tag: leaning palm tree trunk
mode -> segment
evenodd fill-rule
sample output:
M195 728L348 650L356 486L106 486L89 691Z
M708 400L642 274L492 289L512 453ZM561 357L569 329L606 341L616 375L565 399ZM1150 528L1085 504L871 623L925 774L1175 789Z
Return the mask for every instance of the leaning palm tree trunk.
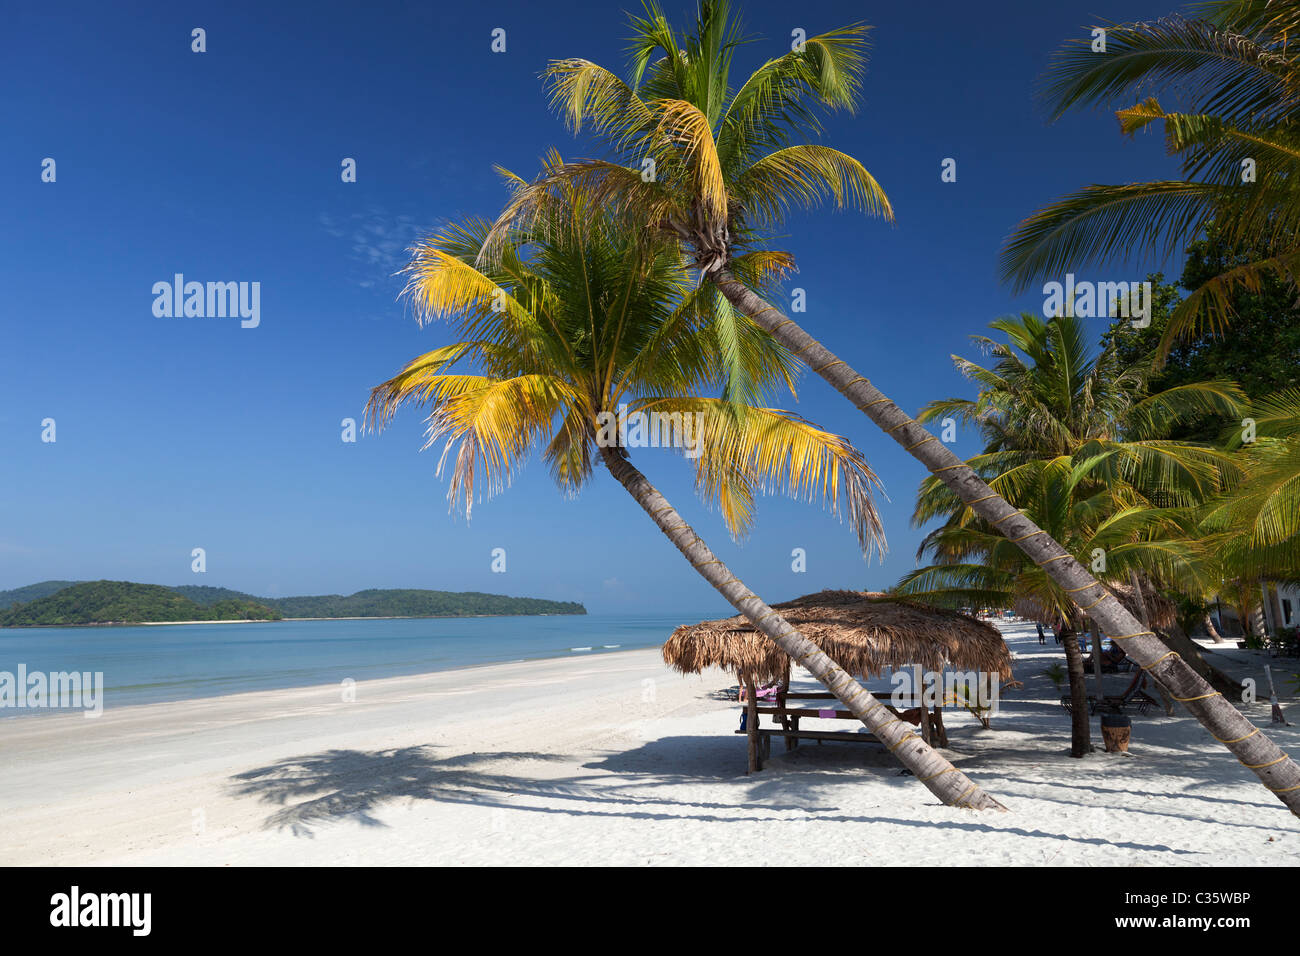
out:
M894 714L780 615L747 589L714 554L651 483L618 449L603 446L600 453L609 471L629 492L698 572L760 631L822 682L919 780L946 805L980 809L1007 809L908 729L908 724Z
M722 266L709 275L731 304L788 348L943 481L968 507L1020 548L1075 600L1076 604L1199 721L1296 814L1300 817L1300 767L1176 654L1133 617L1110 592L1097 582L1063 547L996 493L965 463L862 376L799 327L792 319L760 298Z
M1209 637L1216 643L1224 643L1225 640L1218 630L1216 626L1211 612L1207 611L1204 616L1203 624Z

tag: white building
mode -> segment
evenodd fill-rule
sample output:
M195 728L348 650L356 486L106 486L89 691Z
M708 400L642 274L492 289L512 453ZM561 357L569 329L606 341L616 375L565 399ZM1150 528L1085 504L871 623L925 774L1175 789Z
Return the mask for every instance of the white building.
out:
M1277 592L1276 610L1269 587L1262 587L1259 597L1263 616L1263 625L1269 634L1284 628L1300 627L1300 584L1278 584L1272 586ZM1220 633L1225 637L1243 635L1244 630L1239 621L1236 609L1221 601L1217 597L1211 600L1211 614ZM1257 627L1261 623L1257 615Z

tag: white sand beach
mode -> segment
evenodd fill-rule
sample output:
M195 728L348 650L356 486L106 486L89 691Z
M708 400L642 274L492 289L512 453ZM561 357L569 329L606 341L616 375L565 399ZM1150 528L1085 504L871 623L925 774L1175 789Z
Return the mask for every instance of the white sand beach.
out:
M866 745L808 743L787 755L778 741L763 772L745 775L745 738L735 734L739 706L723 692L734 683L722 673L686 679L667 670L655 649L490 666L357 684L356 702L345 702L337 685L104 710L100 719L60 714L0 720L0 864L337 865L468 864L1125 865L1146 866L1300 864L1299 822L1190 717L1135 716L1131 754L1068 759L1069 724L1043 671L1061 650L1039 646L1030 625L1006 630L1025 689L1005 691L1001 713L988 731L966 714L950 714L948 757L1011 808L1007 814L946 809L889 757ZM1248 706L1249 716L1294 753L1300 743L1300 727L1270 728L1268 700Z

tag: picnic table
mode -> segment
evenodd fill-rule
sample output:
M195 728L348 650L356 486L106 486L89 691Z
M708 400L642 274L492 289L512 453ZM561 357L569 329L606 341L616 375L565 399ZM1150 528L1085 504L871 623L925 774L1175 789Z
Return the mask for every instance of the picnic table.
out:
M861 743L880 743L873 733L865 731L837 731L800 729L800 722L803 718L858 720L850 711L835 708L809 707L789 702L836 700L835 695L828 692L800 692L778 689L769 704L763 704L755 693L748 693L746 716L736 733L749 735L749 771L761 770L763 759L770 756L771 740L775 735L784 738L787 752L796 748L799 740L815 740L819 745L828 740ZM872 695L895 715L918 725L922 737L927 744L948 745L942 718L942 706L927 708L922 700L913 697L897 702L891 692L876 692ZM759 726L759 717L772 716L774 726L765 728Z

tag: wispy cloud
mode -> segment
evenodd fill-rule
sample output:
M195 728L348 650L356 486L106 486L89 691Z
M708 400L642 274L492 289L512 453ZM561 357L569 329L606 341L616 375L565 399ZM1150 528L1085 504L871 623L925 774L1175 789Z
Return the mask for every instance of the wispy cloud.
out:
M633 600L639 595L618 577L610 577L601 581L601 592L608 598L623 601Z
M360 267L355 278L361 289L399 290L403 282L393 275L407 263L406 252L417 240L433 231L432 227L418 223L412 216L392 213L382 207L370 206L363 212L353 213L345 217L322 213L317 218L329 235L346 242L350 257Z

